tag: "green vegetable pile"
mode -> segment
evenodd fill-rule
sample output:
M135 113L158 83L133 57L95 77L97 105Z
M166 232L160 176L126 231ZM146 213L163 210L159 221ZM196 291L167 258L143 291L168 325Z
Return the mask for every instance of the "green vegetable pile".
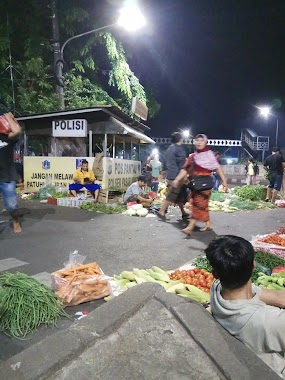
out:
M260 285L270 290L285 290L285 272L283 271L284 272L274 273L270 276L263 274L265 273L260 272L258 278L256 282L256 285Z
M194 260L193 265L198 268L206 270L211 273L212 273L212 268L207 258L205 257L198 257Z
M88 202L81 205L80 208L84 210L91 211L99 213L112 214L119 214L124 212L128 208L124 205L115 205L117 204L111 205L101 204L89 202Z
M233 207L235 207L239 209L240 210L254 210L258 209L258 206L256 202L249 201L240 199L233 199L230 204Z
M213 191L211 195L211 200L214 201L222 202L226 199L227 195L224 193L220 193L216 191Z
M281 258L271 254L267 252L261 251L256 251L255 258L256 262L257 262L263 266L271 270L276 267L279 266L284 266L285 264L285 260Z
M4 332L7 336L12 336L17 338L24 337L29 333L35 331L42 324L55 326L57 319L61 316L68 317L60 305L58 300L54 293L49 288L30 277L21 273L10 273L6 272L0 276L0 331Z
M247 186L237 187L234 189L234 193L239 197L242 199L246 200L255 201L264 201L266 197L266 186L256 185L254 186Z
M255 268L252 273L251 279L253 283L256 283L257 279L258 279L260 274L260 270L256 268Z
M52 196L52 198L57 198L55 199L62 198L68 197L68 193L67 191L65 192L55 192Z

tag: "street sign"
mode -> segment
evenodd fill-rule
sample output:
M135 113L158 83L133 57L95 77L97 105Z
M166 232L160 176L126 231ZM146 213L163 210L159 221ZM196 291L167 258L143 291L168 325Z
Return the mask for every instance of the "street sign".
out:
M148 107L136 97L134 97L132 101L132 105L131 109L132 113L133 113L137 116L144 120L147 120L148 112Z
M87 137L87 120L83 119L76 119L72 120L56 120L52 121L52 136L55 137Z
M257 139L257 150L262 151L268 151L269 149L269 137L267 136L258 136Z

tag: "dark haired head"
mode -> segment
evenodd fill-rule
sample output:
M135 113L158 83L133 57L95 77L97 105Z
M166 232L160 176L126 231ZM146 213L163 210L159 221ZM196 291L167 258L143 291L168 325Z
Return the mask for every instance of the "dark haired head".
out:
M213 240L205 250L206 256L212 267L214 276L220 280L221 284L224 288L232 290L241 288L250 280L254 266L254 250L251 244L243 238L231 235L223 235L225 236L220 236Z
M88 164L88 161L85 159L82 160L82 166L84 164Z
M249 160L248 161L252 163L254 162L253 158L249 158Z
M138 182L148 183L147 182L146 177L142 175L138 177Z
M171 137L171 142L174 143L179 143L183 138L182 134L178 132L176 132L172 134Z
M280 152L280 148L276 147L273 147L272 152L275 153L280 153L281 151Z

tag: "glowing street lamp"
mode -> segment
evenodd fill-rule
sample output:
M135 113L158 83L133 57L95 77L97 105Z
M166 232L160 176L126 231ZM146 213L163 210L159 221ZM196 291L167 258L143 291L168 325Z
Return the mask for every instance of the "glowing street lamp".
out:
M259 109L260 111L260 115L265 118L267 118L270 114L270 109L271 111L270 107L261 107Z
M188 130L183 130L182 133L183 137L187 139L190 137L190 131Z
M270 116L274 117L276 120L276 147L278 147L278 143L279 125L279 121L276 115L272 114L271 112L271 108L267 106L262 106L264 107L256 107L259 109L260 113L261 116L266 119Z
M144 16L140 10L135 4L128 3L120 10L120 15L118 19L117 24L127 30L127 31L134 32L140 29L146 25L146 20Z
M64 96L63 89L64 85L62 72L64 63L64 50L67 44L71 41L80 37L84 36L101 31L102 31L111 27L118 26L122 27L130 32L135 32L146 25L146 20L141 11L134 2L129 0L125 4L122 8L118 19L115 23L98 28L76 35L66 40L63 44L60 50L59 54L60 58L56 62L56 76L58 80L57 88L57 92L60 102L62 110L64 107Z

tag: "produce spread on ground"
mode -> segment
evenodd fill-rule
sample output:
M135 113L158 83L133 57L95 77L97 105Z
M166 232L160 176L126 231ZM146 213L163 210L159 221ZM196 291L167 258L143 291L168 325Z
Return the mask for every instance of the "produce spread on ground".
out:
M68 313L68 307L103 298L107 301L127 291L131 288L147 282L156 283L163 287L165 291L197 302L205 307L210 311L210 289L214 279L211 267L206 257L200 256L191 262L177 269L166 271L156 266L148 269L141 269L135 268L131 271L124 271L112 277L106 276L96 262L84 264L85 258L76 252L70 254L69 261L51 275L52 285L51 289L29 276L22 273L5 273L0 276L0 331L10 336L22 338L28 334L37 330L41 325L48 325L55 326L58 319L62 317L72 318ZM275 249L269 252L264 249L257 249L255 255L256 267L252 275L252 280L256 285L270 289L278 290L285 289L285 250L282 258ZM267 236L274 236L276 245L276 236L282 237L285 232L285 226L274 233ZM262 244L267 244L262 236Z
M266 186L257 185L255 186L247 186L237 187L233 189L230 189L228 193L213 192L211 198L209 205L210 211L221 211L229 213L232 212L244 210L255 210L269 208L267 209L271 209L277 207L271 204L272 203L265 202L266 196Z
M246 210L271 209L277 207L285 207L285 201L280 199L276 201L276 206L269 202L265 202L266 194L266 186L256 185L254 186L243 186L230 189L228 193L220 191L213 191L209 205L210 211L220 211L230 213L242 210ZM140 205L137 209L137 204L131 203L126 206L122 204L115 203L107 204L94 204L89 198L85 199L85 194L82 195L82 201L75 206L70 207L79 207L83 210L109 214L123 214L129 216L146 216L150 214L156 214L165 199L168 190L165 183L160 183L157 193L149 191L150 198L154 198L154 202L148 207L142 210ZM22 194L22 199L27 200L39 200L43 202L47 199L49 203L64 206L71 206L68 204L62 204L61 199L68 199L68 191L65 189L57 188L51 184L47 184L40 189L38 193L34 194ZM185 204L185 210L191 212L191 200ZM123 189L119 190L123 195Z

